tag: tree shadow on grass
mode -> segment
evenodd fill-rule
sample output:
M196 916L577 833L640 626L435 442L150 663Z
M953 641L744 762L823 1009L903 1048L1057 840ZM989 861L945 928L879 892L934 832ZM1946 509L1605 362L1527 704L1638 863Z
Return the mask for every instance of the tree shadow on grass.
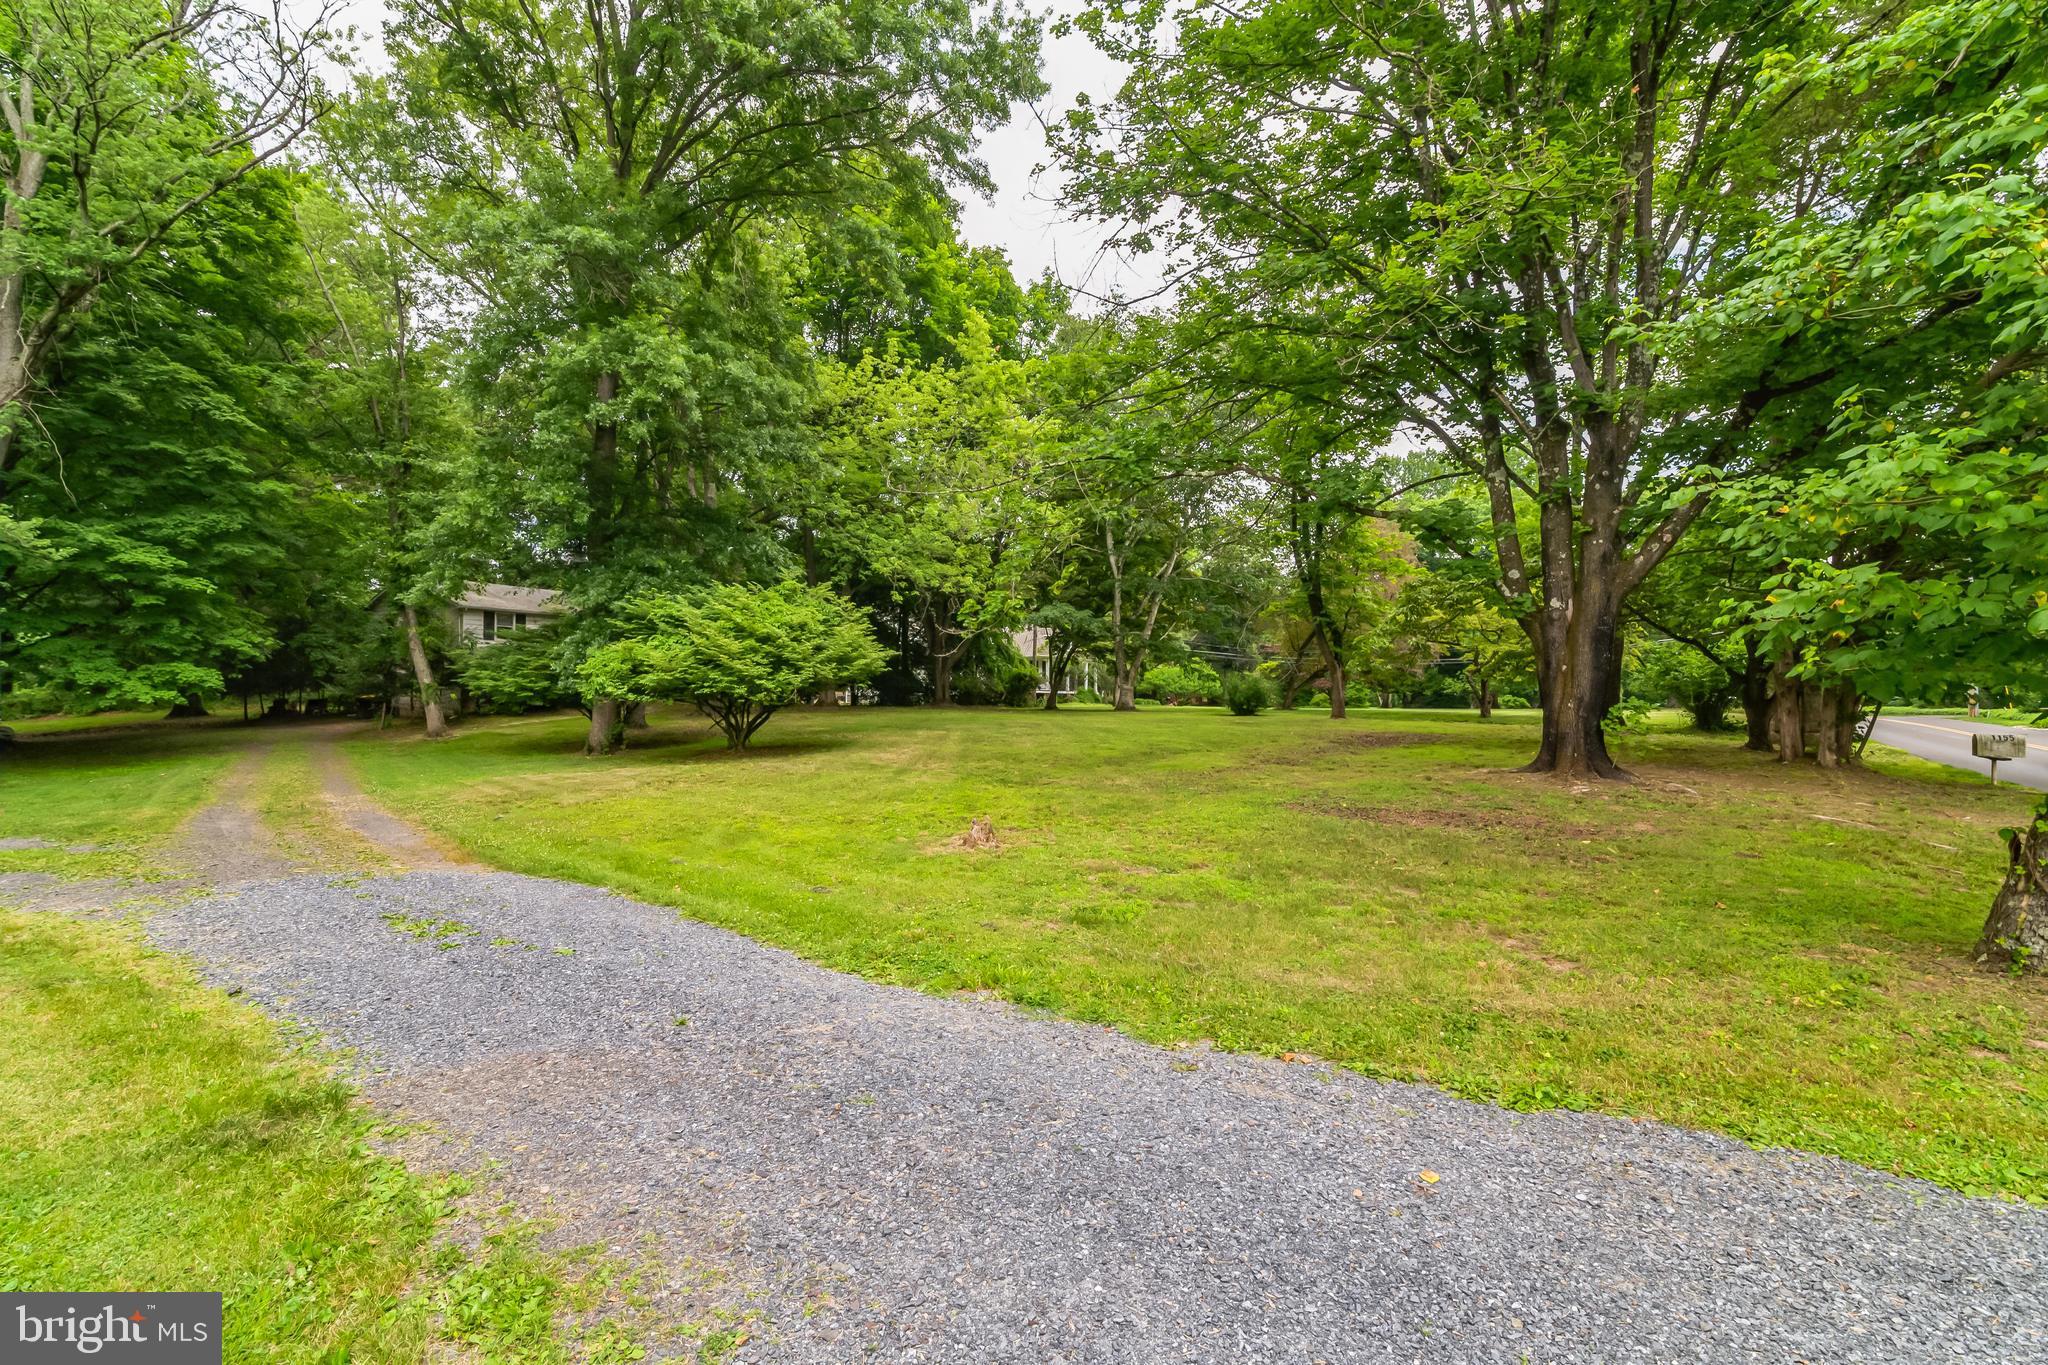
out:
M745 750L728 749L723 735L707 723L702 729L642 732L629 736L621 756L628 758L654 752L663 763L749 762L802 757L854 748L860 743L858 737L844 734L794 733L782 737L768 732L755 738Z
M863 742L858 734L803 730L778 731L772 722L742 753L727 750L723 734L706 718L672 712L659 718L651 728L627 731L623 746L612 758L630 762L642 759L663 763L732 762L802 756L851 748ZM495 729L488 736L491 752L502 756L548 758L581 757L586 723L581 717L554 715L528 718L544 722Z
M190 753L237 750L245 745L254 726L235 721L206 719L19 734L5 752L6 758L34 763L106 765L145 761Z

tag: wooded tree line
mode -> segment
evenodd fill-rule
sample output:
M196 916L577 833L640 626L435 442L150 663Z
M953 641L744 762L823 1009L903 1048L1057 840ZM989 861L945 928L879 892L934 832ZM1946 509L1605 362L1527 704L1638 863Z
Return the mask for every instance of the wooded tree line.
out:
M131 0L7 0L0 96L0 689L111 704L188 705L222 695L423 700L433 730L447 683L512 706L581 701L601 753L681 657L630 645L648 621L736 621L718 585L803 583L853 602L880 648L856 649L816 597L759 599L775 620L833 620L835 647L876 702L1020 699L1037 683L1007 632L1038 626L1054 672L1099 659L1112 704L1220 693L1199 668L1264 673L1282 703L1522 698L1543 711L1537 770L1615 776L1605 736L1643 701L1679 700L1710 726L1739 702L1751 746L1846 762L1854 719L1876 701L1952 699L1965 686L2040 702L2048 663L2048 37L2022 3L1391 4L1101 5L1073 21L1130 71L1116 101L1077 108L1052 138L1072 202L1170 270L1160 297L1080 305L1053 279L1019 283L1000 253L961 242L950 192L985 184L976 135L1040 92L1035 21L962 0L639 4L400 0L383 40L389 68L352 78L324 19L288 32L268 13ZM446 637L442 607L472 580L559 587L575 610L560 632L475 652Z

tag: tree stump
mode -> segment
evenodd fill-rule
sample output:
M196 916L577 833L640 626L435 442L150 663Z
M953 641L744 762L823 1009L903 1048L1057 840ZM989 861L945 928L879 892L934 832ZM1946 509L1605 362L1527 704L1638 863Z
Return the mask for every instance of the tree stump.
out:
M1974 955L1978 962L2019 971L2040 972L2048 968L2048 804L2025 827L2007 831L2009 862L2007 875L1988 916Z

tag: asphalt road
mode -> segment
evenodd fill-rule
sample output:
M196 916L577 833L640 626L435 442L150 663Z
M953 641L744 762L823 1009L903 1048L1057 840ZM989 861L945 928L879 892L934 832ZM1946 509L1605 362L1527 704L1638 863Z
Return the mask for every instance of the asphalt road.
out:
M1872 736L1878 742L1945 765L1989 775L1989 761L1971 756L1972 734L2017 734L2029 741L2026 758L1998 763L1998 780L2048 792L2048 729L2037 729L2022 725L2000 725L1954 716L1880 716Z

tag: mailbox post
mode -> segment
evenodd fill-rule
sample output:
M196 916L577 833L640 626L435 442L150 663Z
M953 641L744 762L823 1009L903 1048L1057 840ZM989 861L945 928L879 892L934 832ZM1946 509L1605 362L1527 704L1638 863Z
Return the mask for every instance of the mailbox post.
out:
M2023 758L2026 754L2026 738L2015 734L1979 734L1972 736L1972 755L1989 760L1992 783L1997 786L1997 765L1999 761Z

